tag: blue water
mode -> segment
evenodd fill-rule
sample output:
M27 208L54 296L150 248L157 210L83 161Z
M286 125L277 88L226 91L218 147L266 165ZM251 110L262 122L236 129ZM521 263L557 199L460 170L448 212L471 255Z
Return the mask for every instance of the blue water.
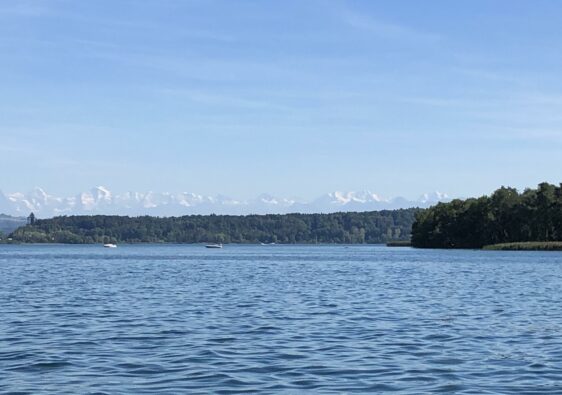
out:
M420 250L366 246L226 246L221 250L209 250L200 246L144 245L105 249L100 246L0 246L0 393L112 394L129 393L353 393L524 393L535 394L562 393L562 254L553 252L497 252Z

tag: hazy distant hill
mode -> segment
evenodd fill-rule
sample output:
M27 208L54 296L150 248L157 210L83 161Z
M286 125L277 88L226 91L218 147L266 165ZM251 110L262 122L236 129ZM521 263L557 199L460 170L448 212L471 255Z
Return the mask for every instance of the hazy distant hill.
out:
M4 214L0 214L0 232L1 232L7 235L17 229L17 228L26 224L26 217L14 217Z

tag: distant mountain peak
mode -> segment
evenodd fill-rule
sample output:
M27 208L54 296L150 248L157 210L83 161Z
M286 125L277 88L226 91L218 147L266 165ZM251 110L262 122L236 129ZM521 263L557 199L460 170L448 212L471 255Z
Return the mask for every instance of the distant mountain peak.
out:
M305 213L347 211L371 211L415 207L427 207L441 201L450 200L447 194L437 191L423 194L416 200L411 200L401 197L386 199L369 190L357 191L336 191L324 194L316 199L308 201L294 198L280 197L265 193L261 194L254 199L240 200L225 195L207 196L189 192L176 193L147 191L141 192L130 191L119 194L112 193L108 187L96 186L87 191L81 192L72 197L57 197L38 187L27 193L18 192L7 194L0 193L0 212L13 215L27 216L31 210L40 217L45 218L59 215L88 214L141 215L176 216L192 214L256 214L300 212Z
M443 201L450 200L450 198L447 194L437 191L436 191L429 193L425 193L420 196L418 200L423 203L436 203L440 201Z

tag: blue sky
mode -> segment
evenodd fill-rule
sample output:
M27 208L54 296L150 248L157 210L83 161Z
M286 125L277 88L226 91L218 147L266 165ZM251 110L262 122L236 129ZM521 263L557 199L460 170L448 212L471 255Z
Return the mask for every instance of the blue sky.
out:
M371 190L382 195L415 197L424 191L441 190L458 197L488 193L500 185L533 186L542 181L562 182L562 2L541 0L525 1L322 1L162 0L127 1L1 0L0 11L0 190L25 191L40 185L52 193L66 194L103 184L113 190L189 191L247 198L263 192L307 198L332 190Z

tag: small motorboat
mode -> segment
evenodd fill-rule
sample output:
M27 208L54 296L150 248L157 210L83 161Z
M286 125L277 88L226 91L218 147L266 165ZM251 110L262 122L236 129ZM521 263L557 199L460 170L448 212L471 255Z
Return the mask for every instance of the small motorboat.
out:
M217 243L219 244L210 244L204 246L207 248L223 248L223 247L222 243Z
M117 246L116 244L110 243L106 243L108 244L104 244L103 247L108 248L116 248Z

